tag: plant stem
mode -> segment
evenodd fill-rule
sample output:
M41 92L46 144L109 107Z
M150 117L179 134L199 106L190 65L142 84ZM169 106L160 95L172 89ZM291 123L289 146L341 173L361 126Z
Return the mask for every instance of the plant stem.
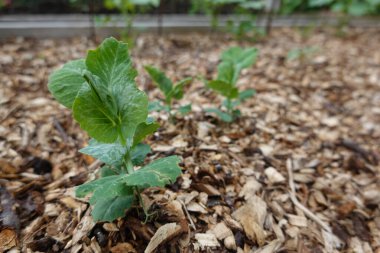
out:
M132 161L129 150L124 156L124 165L126 169L126 173L129 174L135 173L134 172Z
M230 98L227 98L227 110L230 115L232 115L232 103Z

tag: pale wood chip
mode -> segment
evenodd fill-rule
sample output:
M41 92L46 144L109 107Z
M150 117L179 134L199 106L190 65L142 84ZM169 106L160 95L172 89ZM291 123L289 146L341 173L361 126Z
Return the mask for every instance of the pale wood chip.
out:
M164 225L159 228L151 239L147 247L144 252L146 253L150 253L155 251L159 246L172 239L176 236L179 235L182 230L180 225L178 225L175 223L169 223Z

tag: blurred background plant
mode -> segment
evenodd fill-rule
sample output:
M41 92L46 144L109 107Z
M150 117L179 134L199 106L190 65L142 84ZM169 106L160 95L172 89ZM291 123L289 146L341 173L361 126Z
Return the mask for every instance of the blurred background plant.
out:
M126 29L122 33L122 39L126 41L131 41L131 31L133 23L134 18L137 13L141 14L146 13L150 10L159 6L161 0L104 0L104 6L109 10L116 10L122 14L125 22Z
M344 14L352 16L375 15L380 15L380 0L280 0L189 0L161 0L162 5L165 13L198 14L205 14L213 16L212 23L218 24L218 15L223 14L231 14L248 11L250 13L259 14L265 10L265 6L274 1L280 3L277 13L283 15L287 15L297 13L307 13L320 11ZM160 0L33 0L0 0L1 13L84 13L88 11L89 5L93 5L96 13L121 13L125 12L154 14L154 8L160 4Z
M208 15L210 19L210 26L213 31L219 30L228 32L239 40L246 40L257 41L269 34L272 18L275 14L282 16L304 14L323 15L323 17L336 17L337 34L344 35L346 27L350 26L350 19L354 17L380 15L380 0L32 0L0 0L0 14L30 14L39 13L43 14L68 13L78 13L89 14L101 24L123 20L125 28L121 35L125 40L129 40L134 19L137 14L155 15L158 19L159 32L162 25L162 14ZM219 15L227 15L228 19L226 23L221 24ZM121 14L121 17L115 17L108 14Z

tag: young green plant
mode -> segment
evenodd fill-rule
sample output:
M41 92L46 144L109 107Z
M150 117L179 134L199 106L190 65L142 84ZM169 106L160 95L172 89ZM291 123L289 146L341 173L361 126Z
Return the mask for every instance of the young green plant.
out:
M192 82L192 78L190 77L181 80L174 84L163 72L156 68L152 66L146 65L145 69L153 81L162 92L165 97L163 104L159 101L155 101L150 103L149 107L150 111L165 111L169 113L170 119L173 119L173 114L172 103L174 99L179 100L183 98L184 94L184 87ZM182 106L178 108L178 112L183 115L188 114L191 110L191 104L187 104L189 105Z
M305 61L311 58L311 57L317 53L318 49L317 47L303 47L299 48L295 48L289 51L287 57L287 59L288 61L299 60L302 65L303 65L307 62Z
M251 66L255 63L259 51L255 48L249 48L245 49L238 47L231 47L222 53L221 57L221 61L218 66L218 72L216 80L206 81L206 86L225 97L225 99L220 108L209 108L204 111L216 114L223 122L231 122L240 116L241 112L236 107L247 99L255 94L255 90L251 88L240 92L236 84L242 70Z
M74 118L92 139L87 146L79 151L85 154L90 155L104 163L101 169L100 178L76 187L76 197L84 197L92 192L89 202L93 206L92 215L94 220L111 221L117 218L124 216L126 211L136 202L141 202L140 192L148 187L162 187L175 181L180 174L179 157L174 156L158 159L136 170L135 166L140 165L150 151L149 145L142 143L145 138L156 131L159 125L148 118L148 99L146 94L137 88L134 80L137 74L133 67L128 51L127 44L120 42L113 38L107 38L97 49L88 51L86 59L75 60L67 63L60 69L56 71L50 76L48 87L53 96L63 105L72 110ZM147 213L142 202L141 203L146 215Z

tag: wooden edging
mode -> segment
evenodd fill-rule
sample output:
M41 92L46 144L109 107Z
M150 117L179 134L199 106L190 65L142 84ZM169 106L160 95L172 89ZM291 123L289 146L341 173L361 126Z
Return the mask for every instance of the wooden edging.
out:
M93 16L82 14L73 14L69 15L6 15L0 16L0 38L6 38L18 36L41 38L84 36L89 36L95 31L98 36L107 36L116 34L126 27L126 23L123 17L119 15L112 15L108 17L109 21L105 22L105 16ZM187 32L191 31L200 32L207 32L211 30L209 17L201 15L163 15L160 23L158 16L139 15L134 20L132 31L145 32L152 32L156 31L169 32ZM338 23L338 18L323 14L318 15L306 15L276 16L272 18L272 27L292 27L313 26L334 25ZM370 18L366 17L364 18L352 18L349 24L355 27L365 27L380 28L380 18L376 17ZM228 20L232 20L237 21L246 19L245 17L237 16L221 16L219 19L219 26L223 28ZM265 26L267 22L266 16L257 17L256 25L260 27Z

